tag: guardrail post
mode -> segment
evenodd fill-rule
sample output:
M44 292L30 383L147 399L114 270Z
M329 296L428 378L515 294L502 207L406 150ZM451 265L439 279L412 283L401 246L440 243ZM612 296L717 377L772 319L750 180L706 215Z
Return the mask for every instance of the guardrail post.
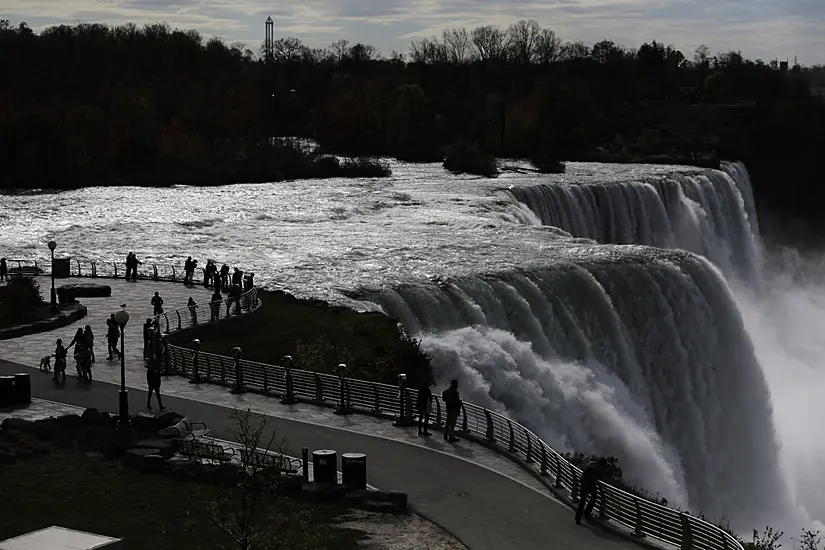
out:
M682 533L681 550L691 550L692 546L692 533L691 528L688 517L683 511L680 515L682 529Z
M286 388L283 398L279 401L283 404L293 404L297 402L297 400L294 394L292 370L293 359L291 355L286 355L281 358L285 368Z
M532 457L533 454L531 434L526 428L522 426L527 443L526 458L526 463L533 463L534 461Z
M462 427L461 431L465 433L469 433L468 426L468 422L466 410L464 403L462 401L461 408L461 413L463 418L462 423Z
M435 426L441 427L440 426L442 425L442 421L441 402L438 398L434 396L433 402L434 401L436 405L436 417Z
M171 266L172 272L172 282L176 282L176 271L174 266Z
M509 440L508 451L512 453L512 452L516 452L516 448L515 443L513 426L511 421L507 418L509 433Z
M163 313L164 317L166 321L166 327L164 332L165 332L167 335L170 331L169 327L170 325L167 313Z
M175 310L176 316L177 314L178 324L178 329L176 330L181 330L182 328L182 322L179 310Z
M118 274L117 263L114 263L114 278L118 278Z
M407 376L403 373L397 375L399 394L399 416L393 424L398 427L408 427L413 424L411 407L409 405L408 401Z
M227 320L230 316L231 308L231 301L228 297L225 302L226 308L226 316Z
M153 277L154 281L158 281L158 273L157 266L156 264L152 264L153 266Z
M372 411L373 413L380 414L381 410L380 401L380 395L378 389L377 383L372 383L372 387L374 396L374 405Z
M209 382L212 380L212 361L207 361L206 381Z
M161 351L164 357L164 361L165 365L164 368L165 372L165 376L170 376L170 366L169 347L168 342L167 335L163 335L161 339L162 341L162 346Z
M489 410L484 409L485 418L486 422L486 431L485 436L488 441L495 443L496 441L495 436L495 432L491 414Z
M307 447L302 447L302 469L303 481L308 484L309 481L309 452Z
M580 500L579 487L579 479L572 464L570 464L571 475L572 479L571 496L571 502L576 503Z
M194 347L193 360L193 369L192 376L189 383L200 383L199 368L199 352L201 344L200 339L193 339L192 343Z
M232 393L240 394L245 392L243 380L243 372L240 363L242 355L242 349L239 347L235 347L231 350L234 358L235 380L235 384L232 390Z
M555 475L556 479L554 484L555 488L562 488L562 459L557 453L555 456L556 466L556 470Z
M315 401L319 404L323 403L324 399L323 394L323 387L321 379L318 373L314 373L315 382L316 390L316 396Z
M346 392L347 394L346 381L347 367L345 363L341 363L336 366L336 373L339 378L339 389L340 393L339 398L339 402L334 411L335 414L344 415L352 413L353 411L348 402Z
M599 520L605 520L609 519L607 507L607 503L608 501L604 489L605 485L602 481L598 486L598 494L599 516Z
M95 278L97 277L96 264L95 262L91 262L91 265L92 277Z
M722 538L722 544L723 550L729 550L730 547L727 534L722 530L719 530L720 534Z
M544 443L540 443L541 449L541 462L540 475L545 476L549 476L548 468L548 464L547 449Z
M638 498L634 498L635 517L634 532L634 536L638 538L644 538L644 528L642 512L640 504Z
M81 265L79 260L76 261L78 270L78 275L79 277L83 275L82 274Z

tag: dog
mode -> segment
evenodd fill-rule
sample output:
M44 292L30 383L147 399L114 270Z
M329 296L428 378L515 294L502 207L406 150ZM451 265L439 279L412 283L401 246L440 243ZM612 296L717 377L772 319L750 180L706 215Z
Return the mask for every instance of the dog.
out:
M51 369L51 357L52 356L48 355L43 357L40 361L40 363L39 368L41 372L49 372Z

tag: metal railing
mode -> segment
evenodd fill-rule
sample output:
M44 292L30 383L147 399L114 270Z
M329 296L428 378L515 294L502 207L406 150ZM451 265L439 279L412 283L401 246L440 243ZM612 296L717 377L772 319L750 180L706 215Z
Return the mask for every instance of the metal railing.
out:
M217 321L253 311L259 307L260 303L256 286L235 298L231 296L217 300L191 306L186 306L170 311L166 311L152 318L157 323L162 333L166 334Z
M345 370L338 376L243 359L240 348L234 348L234 358L201 351L198 343L191 349L167 343L165 347L165 373L189 377L192 382L220 384L240 393L249 390L279 398L284 403L304 402L335 407L340 412L360 412L395 420L400 427L413 424L417 390L401 385L397 386L345 377ZM743 550L741 543L727 531L700 518L630 493L600 481L596 507L599 519L622 529L639 539L651 539L685 550ZM579 503L582 471L523 425L499 413L468 402L463 402L457 425L457 431L516 459L519 464L538 477L559 497L571 504ZM257 309L261 305L254 287L236 300L230 299L213 302L208 307L218 306L218 316L210 315L210 322ZM156 317L166 334L198 325L197 315L188 306ZM433 425L443 427L446 417L446 408L440 396L433 395Z
M124 262L98 261L71 259L69 263L69 277L109 278L117 279L125 277L126 270ZM182 282L185 276L183 268L168 264L146 263L140 263L136 270L136 279L175 282ZM49 275L50 260L41 261L28 259L8 259L7 263L10 274L22 273L28 275ZM203 274L204 267L198 266L198 273ZM198 284L198 278L194 277L195 284Z
M231 387L236 393L250 390L280 398L285 402L299 401L332 406L344 411L362 412L394 419L402 426L412 422L417 393L414 389L245 360L239 352L232 358L170 344L167 359L171 373L190 377L193 382L215 383ZM651 538L684 550L743 550L737 538L721 528L695 516L658 504L605 483L600 483L596 507L599 519L617 524L639 539ZM465 401L457 425L457 430L518 459L519 463L541 478L559 496L571 504L579 501L579 484L583 471L571 463L523 425L498 413ZM433 395L433 424L443 426L445 418L445 408L441 397Z

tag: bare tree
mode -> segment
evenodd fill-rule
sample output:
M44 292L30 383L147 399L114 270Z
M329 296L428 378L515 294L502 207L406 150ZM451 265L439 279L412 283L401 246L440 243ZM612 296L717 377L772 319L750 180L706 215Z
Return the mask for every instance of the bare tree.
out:
M540 33L536 40L535 53L536 51L536 60L541 63L552 63L560 60L562 44L560 39L553 30L544 28Z
M275 40L272 45L272 55L274 60L284 62L293 61L304 58L308 49L301 40L295 37L288 37Z
M473 29L470 34L475 56L479 61L494 60L502 60L506 58L507 48L506 33L497 26L491 25L487 25Z
M349 40L342 39L334 42L330 45L330 50L333 54L336 61L339 62L346 58L349 53L350 46L349 45Z
M417 40L413 40L410 47L410 58L412 63L440 64L447 63L449 59L447 49L444 44L440 43L437 38L422 38Z
M525 64L533 62L536 56L539 39L541 35L541 26L534 20L521 20L511 25L510 25L507 31L507 40L511 56L514 61Z
M561 58L565 60L584 59L590 56L590 49L587 45L580 41L565 43L561 49Z
M378 57L378 51L376 47L368 44L363 44L359 42L350 47L346 57L355 61L364 62L379 58Z
M603 40L594 44L594 45L591 51L591 57L599 63L606 64L617 59L624 54L623 49L611 40Z
M240 445L239 459L243 472L234 490L225 492L223 500L212 504L210 508L210 518L214 524L231 538L240 550L251 550L255 548L292 548L304 550L318 547L318 533L313 533L309 514L291 510L287 507L279 507L279 511L286 509L289 513L274 514L263 522L262 511L268 497L276 498L277 482L281 474L286 468L286 460L281 452L288 446L285 438L278 438L268 418L254 416L250 410L234 409L231 415L233 421L232 436ZM306 527L295 529L295 523Z
M464 28L456 28L443 31L442 36L443 44L446 50L449 61L453 63L460 64L469 60L471 48L471 41L469 32Z

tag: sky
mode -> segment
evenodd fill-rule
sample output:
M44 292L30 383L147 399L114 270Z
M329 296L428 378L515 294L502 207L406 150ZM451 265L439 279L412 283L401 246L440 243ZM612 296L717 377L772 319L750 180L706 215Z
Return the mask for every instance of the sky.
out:
M567 41L580 40L589 44L606 38L627 46L635 46L653 39L673 45L690 57L697 46L705 43L713 53L740 49L747 58L781 59L798 57L800 64L825 64L825 0L391 0L304 0L286 3L257 0L0 0L0 17L16 23L26 21L36 31L60 23L93 22L114 25L130 22L141 24L167 22L173 27L199 30L205 37L218 36L230 43L240 41L257 51L264 38L264 20L270 15L275 22L275 38L294 36L313 47L322 47L340 39L371 44L387 55L393 50L407 52L412 39L437 35L444 29L492 24L504 27L520 19L534 19Z

